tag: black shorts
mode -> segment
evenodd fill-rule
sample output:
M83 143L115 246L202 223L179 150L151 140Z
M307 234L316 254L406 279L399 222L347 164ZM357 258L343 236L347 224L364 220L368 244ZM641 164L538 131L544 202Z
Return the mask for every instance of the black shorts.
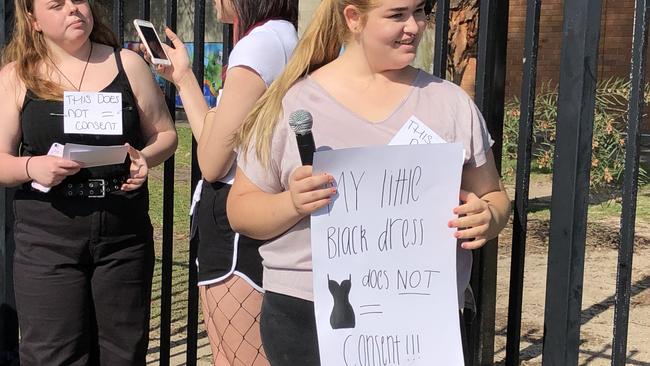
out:
M192 223L194 235L198 235L198 277L199 285L205 285L220 282L235 272L262 288L262 259L259 253L259 248L264 242L235 233L230 226L226 211L227 198L231 185L220 182L210 183L203 181L201 196L200 200L195 208Z

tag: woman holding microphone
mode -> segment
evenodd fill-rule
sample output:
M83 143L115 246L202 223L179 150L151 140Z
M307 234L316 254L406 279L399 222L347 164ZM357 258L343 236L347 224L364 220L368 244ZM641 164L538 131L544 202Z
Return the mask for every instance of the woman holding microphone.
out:
M323 0L284 72L256 105L237 136L236 142L240 150L237 174L228 202L228 214L235 231L266 242L260 249L264 265L264 296L261 318L262 341L272 366L319 365L319 357L313 300L310 230L310 214L327 205L337 191L328 184L335 178L328 174L312 175L312 167L302 165L295 135L288 125L294 111L307 110L313 115L313 134L316 146L334 149L386 145L413 115L448 142L462 143L465 151L460 197L462 204L449 213L448 226L456 228L457 252L458 304L461 309L471 273L471 250L479 248L503 229L509 216L509 200L500 181L491 149L492 142L481 114L470 98L458 86L410 66L425 26L425 2L421 0Z

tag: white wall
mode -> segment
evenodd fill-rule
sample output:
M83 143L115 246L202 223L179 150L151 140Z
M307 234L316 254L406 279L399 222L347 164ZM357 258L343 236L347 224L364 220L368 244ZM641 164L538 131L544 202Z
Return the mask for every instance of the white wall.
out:
M311 20L312 17L318 5L320 4L321 0L300 0L299 7L300 14L299 21L299 34L303 35L302 34Z

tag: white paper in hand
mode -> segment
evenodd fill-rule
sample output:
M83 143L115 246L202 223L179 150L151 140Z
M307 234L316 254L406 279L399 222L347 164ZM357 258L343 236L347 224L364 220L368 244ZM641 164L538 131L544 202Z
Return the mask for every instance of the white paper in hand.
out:
M128 150L127 145L98 146L74 144L69 143L64 145L55 142L50 148L47 155L59 157L81 163L84 168L108 165L119 164L125 161ZM42 185L32 180L31 186L35 189L44 193L49 192L51 188Z
M63 158L75 161L82 164L83 168L87 168L107 165L120 164L124 162L129 148L125 145L99 146L73 144L69 143L64 146Z

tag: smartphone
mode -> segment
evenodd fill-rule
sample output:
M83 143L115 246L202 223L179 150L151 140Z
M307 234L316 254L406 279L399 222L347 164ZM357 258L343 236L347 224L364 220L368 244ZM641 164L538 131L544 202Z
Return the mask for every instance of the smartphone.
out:
M168 65L172 65L166 53L152 23L148 21L139 19L135 19L133 22L136 30L141 40L151 57L151 61L153 64Z

